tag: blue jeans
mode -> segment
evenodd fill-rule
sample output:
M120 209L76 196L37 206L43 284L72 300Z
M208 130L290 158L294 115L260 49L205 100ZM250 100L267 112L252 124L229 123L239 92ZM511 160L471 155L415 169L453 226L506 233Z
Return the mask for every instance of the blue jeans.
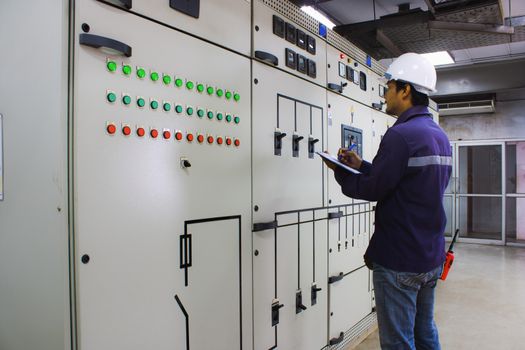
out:
M437 281L441 274L442 268L441 266L427 273L414 273L393 271L373 263L373 277L381 350L440 350L438 331L433 317L434 311L434 292Z

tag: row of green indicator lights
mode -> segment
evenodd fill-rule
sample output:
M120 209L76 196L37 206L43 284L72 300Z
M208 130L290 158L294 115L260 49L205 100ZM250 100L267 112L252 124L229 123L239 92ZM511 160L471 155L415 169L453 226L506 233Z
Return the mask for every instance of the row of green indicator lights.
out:
M230 114L223 115L225 114L218 112L214 113L213 111L209 110L206 111L199 107L196 111L197 117L202 118L206 115L209 120L213 119L215 117L220 121L224 119L229 123L233 120L235 124L240 124L240 117L236 116L234 117ZM113 92L109 91L106 96L108 102L113 103L117 101L117 95ZM139 96L136 100L137 106L141 108L145 107L146 103L145 99ZM123 95L122 99L122 103L126 105L130 105L132 101L131 96L127 95ZM159 101L151 99L149 104L151 109L155 110L159 108ZM162 102L162 109L167 112L171 111L172 107L172 104L168 102ZM176 113L180 114L184 111L184 107L178 104L174 104L173 106ZM186 108L186 114L191 117L195 112L195 108L188 106Z
M189 80L185 83L181 78L177 78L173 79L170 75L162 74L162 80L165 85L170 85L173 81L175 85L180 88L185 85L188 90L193 90L195 87L197 91L201 93L205 91L209 95L213 95L214 93L219 97L224 97L229 100L233 98L236 102L240 100L240 95L237 93L233 93L230 91L217 88L210 86L205 87L204 84L199 83L197 84ZM107 68L110 72L114 72L118 69L116 61L107 60ZM138 78L143 79L146 77L146 73L145 68L137 67L136 74ZM123 64L122 69L123 74L128 76L132 74L132 66ZM152 81L157 81L161 78L158 72L152 71L149 76Z

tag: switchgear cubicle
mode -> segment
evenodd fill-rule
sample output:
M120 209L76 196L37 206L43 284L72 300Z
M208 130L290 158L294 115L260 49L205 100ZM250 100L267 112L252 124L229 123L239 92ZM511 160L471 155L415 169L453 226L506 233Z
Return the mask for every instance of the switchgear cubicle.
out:
M13 44L6 66L25 66L31 79L2 88L0 96L3 184L0 202L0 229L4 234L0 248L0 279L11 283L0 292L0 342L2 349L92 349L293 350L343 349L355 343L376 327L374 296L370 273L362 258L374 229L374 203L346 198L316 152L352 148L367 160L372 160L386 131L397 119L385 113L384 88L379 79L384 70L374 59L285 0L109 0L43 1L28 14L17 1L10 0L1 6L0 22L18 29L20 20L38 26L38 37L28 28L0 33L3 44L29 39L33 49ZM8 81L19 73L5 67L1 71Z

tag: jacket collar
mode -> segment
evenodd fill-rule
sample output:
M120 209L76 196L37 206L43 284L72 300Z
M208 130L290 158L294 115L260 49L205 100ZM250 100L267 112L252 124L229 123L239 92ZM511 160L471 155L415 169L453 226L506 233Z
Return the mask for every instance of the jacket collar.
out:
M398 118L398 119L394 125L400 124L405 122L414 117L419 116L427 116L431 117L431 113L429 112L428 107L419 105L418 106L414 106L410 108L401 114Z

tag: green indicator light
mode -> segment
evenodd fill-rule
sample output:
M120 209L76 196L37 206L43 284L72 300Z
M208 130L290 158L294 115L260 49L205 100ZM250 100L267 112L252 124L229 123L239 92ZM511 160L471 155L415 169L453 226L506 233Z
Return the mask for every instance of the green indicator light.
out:
M122 68L122 72L126 75L130 75L132 71L132 70L131 66L128 65L124 65Z
M226 99L229 99L227 100L231 99L232 95L233 94L229 91L227 91L225 95Z
M221 89L217 89L216 92L217 96L222 97L223 95L223 90Z
M152 72L150 75L151 80L153 81L157 81L159 78L159 74L156 72Z
M153 109L157 109L158 107L158 102L154 100L153 99L150 103L150 107Z
M204 85L202 84L198 84L197 87L198 92L203 92L204 90Z
M127 95L124 95L122 99L122 100L125 105L129 105L131 102L131 97Z
M142 98L138 98L137 101L137 105L140 107L144 107L145 105L145 100Z
M108 61L107 64L107 69L112 72L116 71L117 67L117 66L116 62L112 61Z
M142 68L138 68L136 73L139 78L142 79L146 76L146 73L144 69Z
M184 108L180 105L177 105L175 109L177 113L182 113L183 109Z
M108 101L113 103L114 102L116 101L116 97L115 93L110 92L110 93L107 94L107 99Z
M164 103L163 106L164 111L170 111L171 109L171 104L169 103Z
M194 83L190 81L187 81L186 85L187 89L192 90L194 87Z
M223 119L223 114L221 113L217 113L217 116L216 114L218 121L219 119L219 121Z
M205 113L204 114L204 110L200 109L198 109L197 114L199 118L202 118L203 117Z
M164 74L163 79L164 84L169 85L171 82L171 77L169 75L165 75Z
M193 115L193 108L189 107L188 107L186 111L188 115L191 115L189 116Z
M237 93L234 94L234 99L235 101L239 101L240 99L240 95Z
M239 117L235 117L234 120L235 124L239 124L240 122L240 118Z
M207 115L209 119L213 119L214 115L212 111L208 111L207 114Z
M232 118L232 116L228 114L227 116L226 114L226 120L228 123L231 122Z
M175 84L177 87L181 87L183 84L183 80L179 78L175 80Z
M207 86L207 92L210 96L211 95L214 93L214 88L209 86L208 88Z

